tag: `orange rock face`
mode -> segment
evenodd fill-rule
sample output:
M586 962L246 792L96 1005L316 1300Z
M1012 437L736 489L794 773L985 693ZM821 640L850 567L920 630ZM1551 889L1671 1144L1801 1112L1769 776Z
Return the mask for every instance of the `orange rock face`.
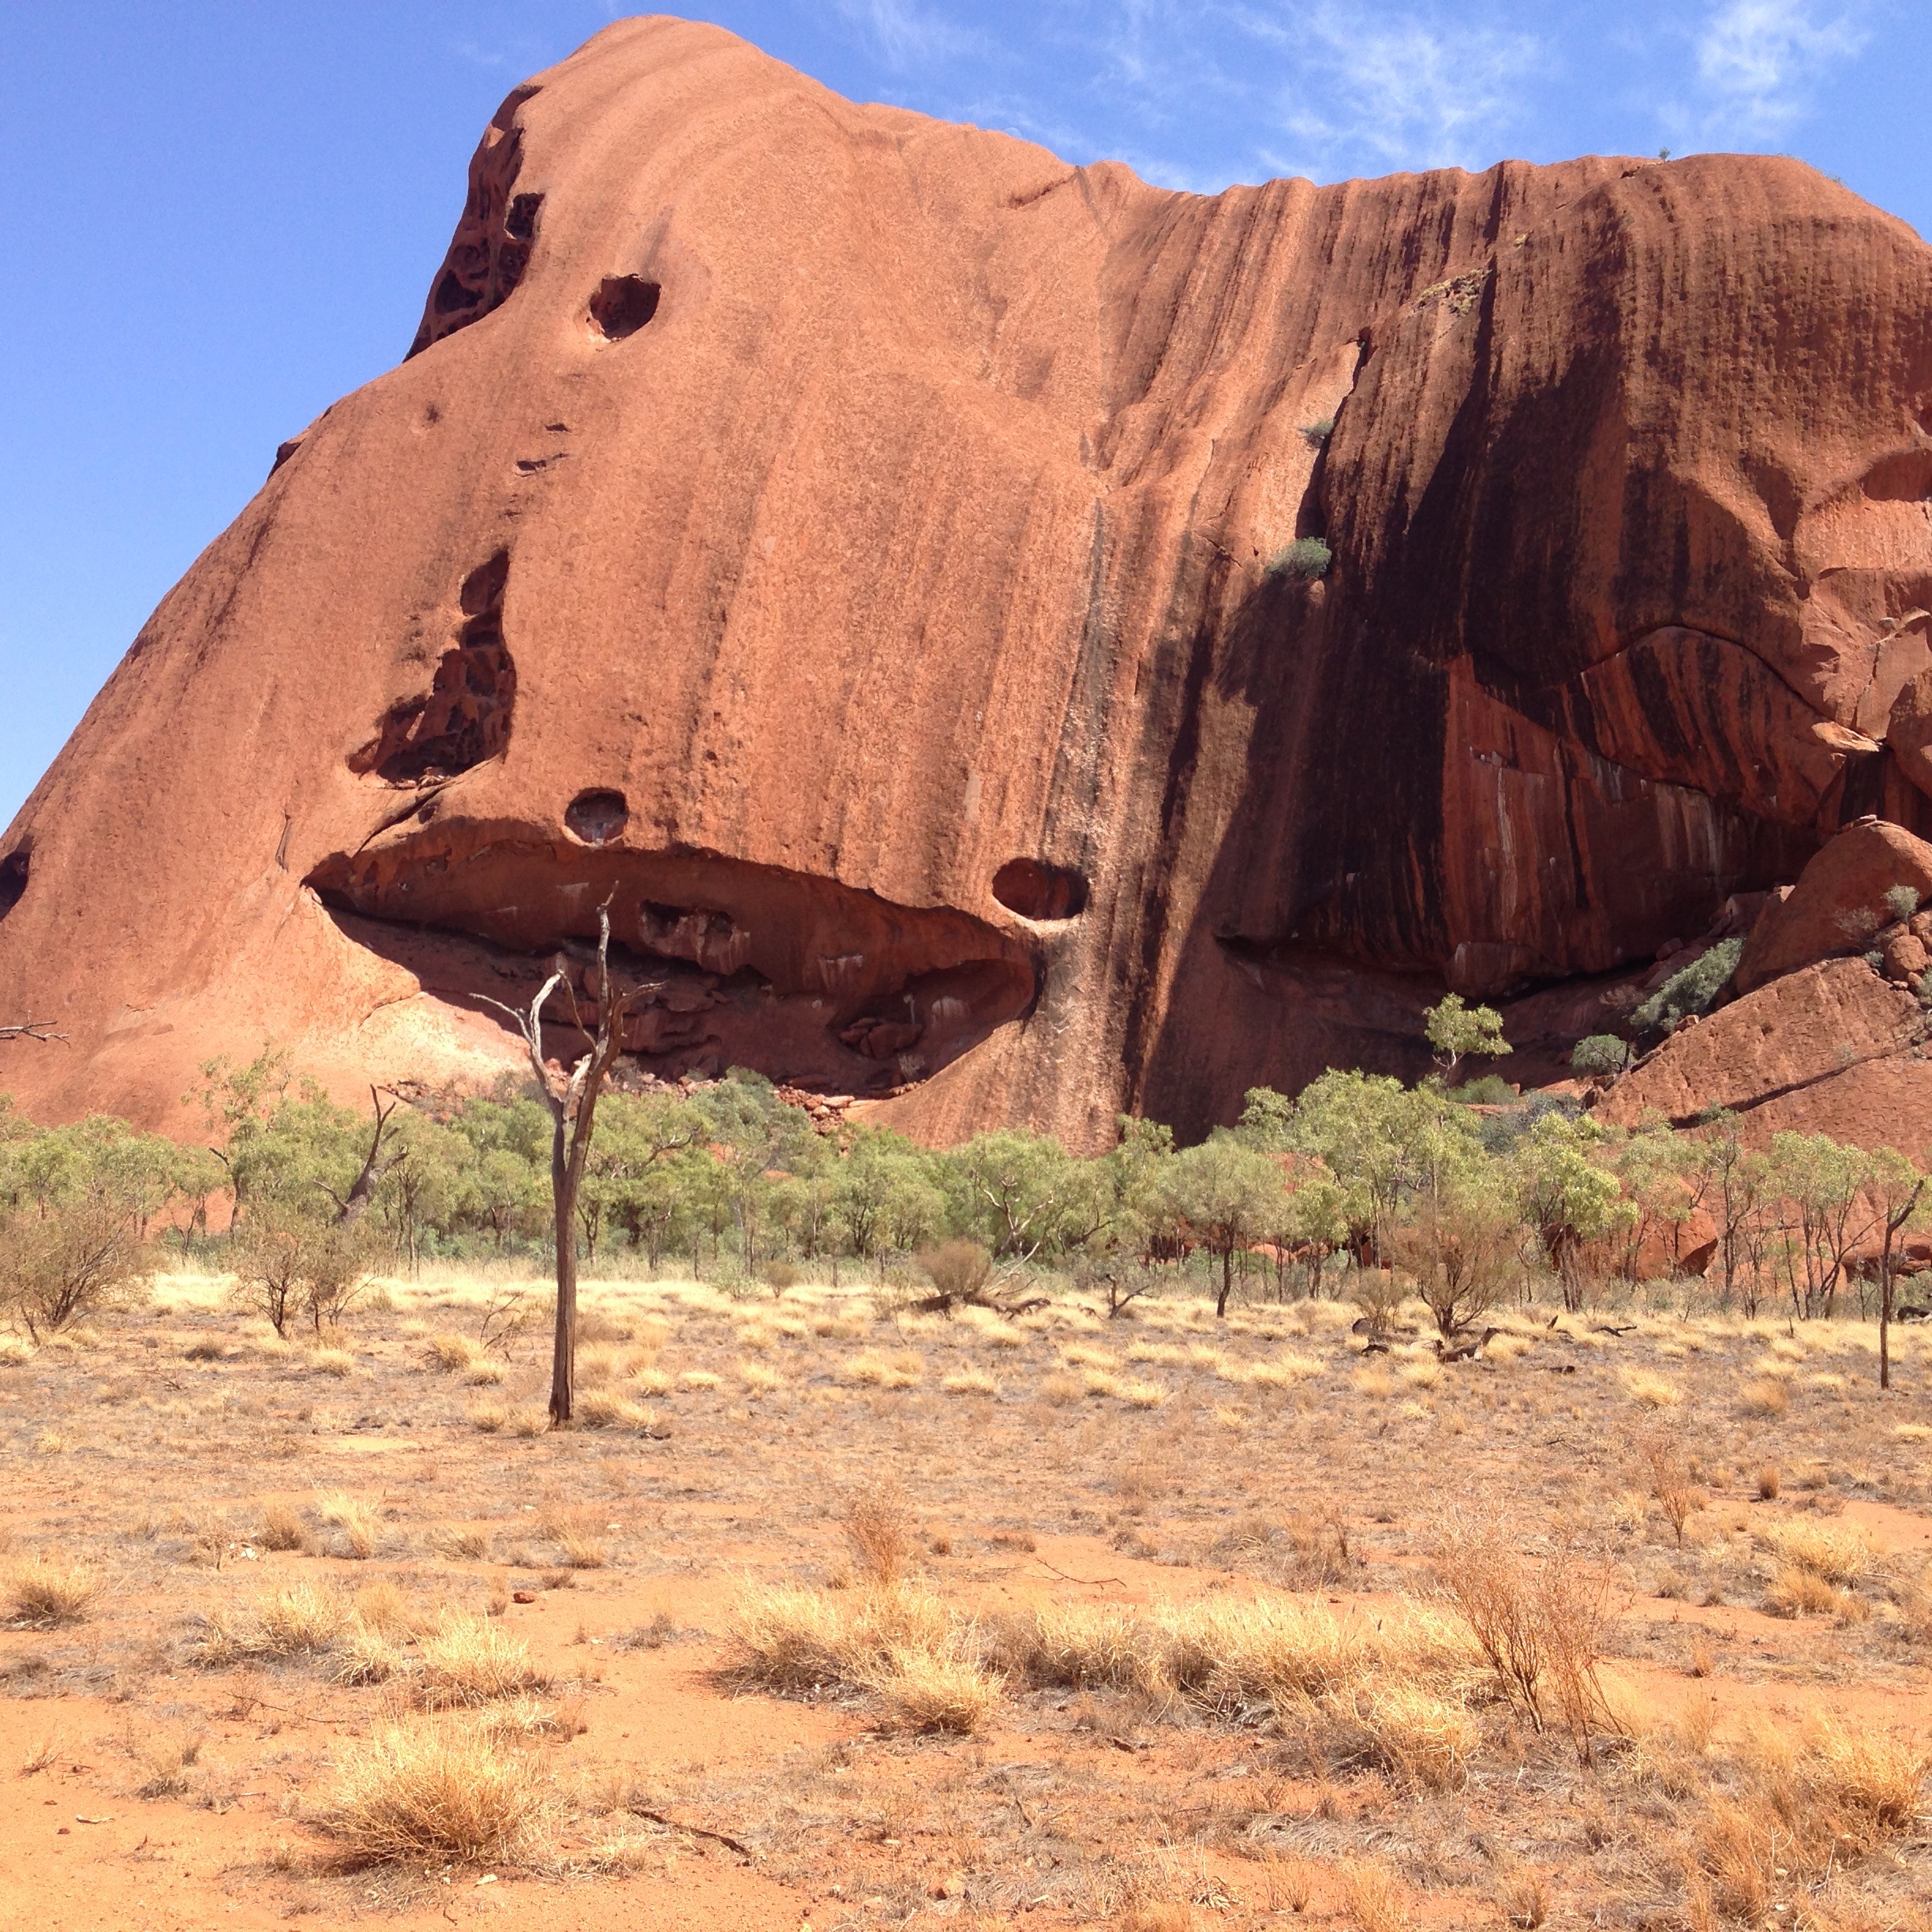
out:
M1794 879L1825 834L1866 812L1925 829L1932 582L1932 254L1905 228L1793 161L1607 161L1180 195L993 134L844 102L717 29L659 19L622 22L506 101L471 167L467 204L410 356L286 444L264 489L166 599L0 846L0 1012L56 1020L71 1048L16 1048L0 1073L43 1115L100 1106L165 1120L202 1058L281 1039L328 1080L484 1074L516 1061L488 999L516 998L608 899L629 969L661 985L631 1045L661 1074L748 1063L809 1089L882 1098L886 1117L932 1137L1026 1121L1093 1145L1128 1106L1200 1129L1260 1081L1292 1088L1330 1063L1420 1071L1419 1010L1446 986L1490 998L1609 972L1705 930L1728 896ZM1269 564L1305 537L1332 553L1319 578Z

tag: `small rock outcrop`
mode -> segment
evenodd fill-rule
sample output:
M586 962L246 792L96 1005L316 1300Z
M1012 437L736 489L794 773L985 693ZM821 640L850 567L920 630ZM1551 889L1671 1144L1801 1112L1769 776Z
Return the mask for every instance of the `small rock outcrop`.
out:
M1874 814L1913 839L1932 831L1932 254L1907 227L1788 159L1606 159L1181 194L996 134L845 102L716 28L655 17L619 22L504 103L472 164L464 212L407 358L291 439L260 493L163 602L0 846L0 1010L55 1016L73 1046L3 1069L35 1112L172 1117L197 1061L279 1039L326 1080L491 1073L517 1058L494 1009L615 899L629 969L664 985L633 1042L641 1076L674 1080L736 1060L937 1138L1023 1121L1096 1145L1125 1107L1204 1130L1258 1082L1292 1089L1331 1064L1421 1073L1421 1011L1443 991L1530 1002L1552 1039L1739 897L1791 883L1839 829ZM1810 966L1822 914L1783 910L1751 971L1838 985L1837 965ZM1860 1039L1906 999L1861 964Z
M1828 842L1807 864L1792 889L1768 908L1751 932L1735 974L1735 989L1742 994L1823 959L1871 949L1878 934L1910 918L1921 900L1932 905L1932 845L1896 826L1870 818L1848 829ZM1889 904L1887 896L1903 889L1912 897L1903 905ZM1912 946L1919 946L1917 938L1900 934Z

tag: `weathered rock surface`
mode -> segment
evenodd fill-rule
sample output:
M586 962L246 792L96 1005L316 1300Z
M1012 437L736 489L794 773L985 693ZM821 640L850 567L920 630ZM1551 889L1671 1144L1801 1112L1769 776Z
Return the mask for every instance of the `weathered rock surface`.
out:
M1912 994L1888 982L1861 958L1826 960L1783 976L1694 1023L1687 1023L1598 1104L1597 1115L1613 1124L1633 1125L1653 1109L1680 1125L1690 1125L1706 1109L1720 1106L1748 1112L1748 1137L1758 1143L1786 1129L1822 1132L1857 1144L1894 1145L1915 1153L1932 1145L1932 1069L1914 1053L1925 1033L1924 1016Z
M1902 225L1788 159L1602 160L1182 195L997 135L844 102L716 28L655 18L620 23L504 103L471 167L469 200L410 355L286 444L264 489L167 597L0 845L0 1011L58 1020L73 1049L16 1050L0 1073L37 1112L170 1114L199 1058L280 1037L327 1078L481 1071L515 1059L492 1011L610 897L632 966L666 983L634 1045L653 1072L748 1062L810 1089L891 1098L888 1116L934 1137L1023 1120L1092 1143L1126 1105L1200 1129L1260 1080L1292 1088L1331 1063L1420 1071L1419 1011L1446 986L1493 998L1644 964L1741 893L1794 879L1824 836L1866 812L1926 829L1923 678L1932 666L1932 254ZM1270 559L1307 534L1333 550L1320 582L1270 573Z
M1895 826L1874 819L1850 827L1830 841L1810 859L1791 892L1767 909L1750 934L1734 979L1741 994L1825 958L1866 951L1882 930L1900 922L1900 914L1886 904L1885 894L1900 886L1909 889L1922 900L1932 900L1932 845Z

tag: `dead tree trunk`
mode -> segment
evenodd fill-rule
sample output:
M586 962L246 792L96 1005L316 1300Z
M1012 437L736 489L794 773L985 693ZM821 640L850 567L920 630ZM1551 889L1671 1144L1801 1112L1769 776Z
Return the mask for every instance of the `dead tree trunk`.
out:
M1889 1329L1893 1319L1896 1276L1894 1260L1894 1239L1915 1210L1927 1183L1925 1178L1918 1181L1901 1206L1885 1215L1880 1275L1880 1385L1882 1391L1891 1387L1891 1365L1889 1351Z
M338 1197L338 1224L345 1227L354 1226L369 1206L383 1178L408 1156L407 1145L395 1147L385 1157L383 1151L391 1121L401 1102L392 1094L386 1108L376 1087L370 1088L375 1121L374 1134L362 1167L346 1196Z
M511 1017L525 1040L538 1088L552 1117L552 1178L557 1293L549 1412L553 1428L572 1421L577 1320L576 1206L594 1128L595 1110L608 1072L623 1047L623 1022L635 1001L655 989L643 987L621 994L614 990L608 971L609 904L600 906L593 1022L586 1026L567 975L560 962L523 1013L490 1001ZM578 1059L567 1076L554 1075L544 1058L541 1039L542 1009L560 985L571 1004L572 1026L591 1041L590 1050Z

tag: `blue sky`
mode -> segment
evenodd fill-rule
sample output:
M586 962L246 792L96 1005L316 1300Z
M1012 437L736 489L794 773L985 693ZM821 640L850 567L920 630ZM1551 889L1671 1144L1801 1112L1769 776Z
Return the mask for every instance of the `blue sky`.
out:
M11 816L161 595L258 487L277 442L401 357L461 204L466 161L485 119L516 79L560 58L622 10L586 0L11 0L0 10L1 152L13 238L0 287L0 819ZM1703 149L1792 152L1932 234L1921 88L1932 64L1932 0L735 0L696 9L846 94L1011 130L1078 161L1121 158L1155 182L1204 192L1289 173L1324 181L1425 166Z

